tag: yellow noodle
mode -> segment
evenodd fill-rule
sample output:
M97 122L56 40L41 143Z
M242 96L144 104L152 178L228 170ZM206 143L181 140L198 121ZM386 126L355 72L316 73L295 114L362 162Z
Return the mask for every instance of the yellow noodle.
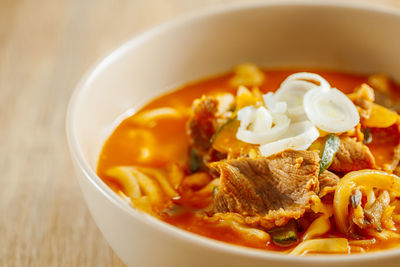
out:
M120 189L117 193L127 204L132 205L132 203L131 198L130 198L126 195L125 195Z
M393 216L393 212L395 208L394 206L387 206L382 215L381 222L382 222L382 226L387 229L390 230L396 231L396 230L392 216Z
M164 175L157 170L155 170L148 168L140 168L139 170L144 173L151 176L156 179L163 190L170 198L175 197L179 194L172 188L172 187L169 183Z
M194 188L201 188L205 186L209 183L210 177L207 173L203 172L199 172L186 176L183 182L183 186L185 187Z
M169 118L179 118L183 117L183 114L182 114L175 109L170 107L163 107L161 108L157 108L143 111L130 118L131 121L142 126L152 126L157 120Z
M315 195L311 197L311 208L314 213L321 213L326 215L330 218L333 214L333 208L331 204L326 204L322 203L321 199L316 195Z
M132 172L131 171L132 167L126 167L120 166L122 167L116 167L112 168L107 171L107 175L114 178L116 180L122 185L127 196L135 199L141 197L141 192L140 187L136 178Z
M400 214L395 214L391 216L393 217L392 218L395 223L399 223L400 225Z
M351 253L364 253L366 252L364 248L357 246L351 246Z
M326 238L324 239L317 239L307 240L302 242L293 249L289 254L292 255L303 255L310 252L317 253L344 253L348 252L349 248L348 241L346 238Z
M392 204L395 208L394 212L396 213L400 213L400 199L394 199L391 204L391 206ZM396 196L390 196L393 198Z
M368 229L366 230L368 234L376 238L376 239L385 240L400 240L400 234L392 231L383 229L381 232L379 232L373 229Z
M400 196L400 178L394 175L388 174L386 172L375 170L362 170L360 171L350 172L343 177L339 182L335 191L334 202L334 209L335 219L338 230L343 233L347 234L349 229L348 218L348 209L350 196L359 185L367 186L372 188L373 187L385 190L391 190L396 196Z
M364 208L367 209L368 209L373 205L376 200L376 198L373 188L369 187L371 188L368 188L367 193L368 191L367 196L367 201Z
M178 164L172 164L169 169L168 175L169 181L174 189L177 190L182 181L184 177L184 173Z
M130 130L129 133L129 137L140 145L139 148L140 150L139 155L136 159L142 162L148 162L152 160L153 160L153 154L152 152L156 146L156 140L152 133L148 130L140 129L136 129L134 130Z
M159 187L157 183L153 181L150 177L135 167L119 166L120 167L115 167L108 170L107 174L115 179L123 186L127 196L131 197L133 202L133 200L141 198L143 193L152 204L161 203L162 199L161 198L162 195Z
M376 239L374 238L366 240L351 240L349 241L349 245L354 246L370 246L376 243Z
M264 79L264 75L260 69L255 65L253 64L246 63L244 64L238 65L235 69L235 76L231 79L230 83L235 87L237 87L241 85L250 86L257 86L261 85Z
M311 239L322 235L328 232L329 231L331 226L329 218L327 215L324 214L319 217L313 221L306 231L303 236L303 241Z
M240 224L234 221L230 221L231 229L235 230L246 238L250 237L251 238L256 238L259 240L267 242L270 240L270 235L266 232L263 231L256 228L247 227L247 226Z
M267 242L271 239L269 234L266 232L262 230L252 227L245 225L247 224L241 223L243 222L243 218L238 214L232 213L228 213L230 214L219 214L218 216L214 216L214 219L217 219L218 225L224 227L228 227L238 233L241 237L245 239L252 240L255 238L261 241ZM212 216L211 218L207 218L212 220Z
M138 170L134 167L129 168L131 171L135 176L139 184L141 189L148 198L150 202L154 204L158 204L162 202L161 194L159 186L148 176Z

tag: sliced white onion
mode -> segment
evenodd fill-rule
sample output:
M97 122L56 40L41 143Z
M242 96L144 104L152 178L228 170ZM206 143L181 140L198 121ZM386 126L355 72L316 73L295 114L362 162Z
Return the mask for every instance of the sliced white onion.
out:
M252 106L247 106L238 111L238 119L241 123L239 128L247 129L254 132L262 132L268 130L272 127L272 123L273 123L271 114L268 110L261 106L261 107L256 108Z
M264 102L265 104L271 112L276 113L285 113L287 110L287 105L285 102L281 101L282 102L277 101L274 93L270 92L268 93L263 95Z
M246 107L238 111L238 119L240 122L240 126L236 134L236 136L238 139L247 143L256 144L264 144L271 141L275 140L285 133L288 128L290 123L290 119L285 115L279 114L273 114L272 118L271 115L264 107L260 107L257 109L253 107ZM273 122L274 126L271 126ZM270 117L272 119L270 122Z
M255 107L251 106L246 106L238 111L237 116L237 117L240 122L240 128L247 128L252 122L252 121L254 118Z
M271 113L263 107L259 107L254 114L255 114L255 116L253 120L253 122L250 126L249 129L256 133L265 131L271 129L273 120L272 117Z
M324 78L317 74L313 73L303 72L298 72L300 73L295 73L289 76L282 82L281 87L287 86L285 85L295 80L300 81L304 81L309 83L313 83L315 85L319 86L320 89L324 90L328 90L332 87L330 85ZM314 83L318 81L318 84Z
M309 121L304 121L291 124L288 129L286 133L282 136L280 140L273 142L261 145L259 149L262 155L266 157L280 152L288 149L299 150L306 150L319 136L319 132L317 128Z
M359 123L360 119L359 114L353 102L343 93L335 88L327 91L323 91L316 88L305 93L303 105L307 116L312 123L322 130L332 133L337 133L344 132L353 128Z
M328 82L323 78L317 74L311 73L301 72L303 73L296 73L289 76L283 81L279 89L274 94L270 94L264 95L264 101L271 111L275 112L277 103L286 103L287 107L287 112L293 123L294 122L302 121L307 119L303 106L303 99L305 94L310 90L317 88L324 91L329 90L330 86Z
M285 80L281 85L281 87L276 91L275 95L277 100L286 102L289 108L297 106L301 106L303 101L303 97L308 91L317 87L319 87L313 83L301 80L293 80L289 81Z
M310 82L303 81L299 80L294 80L287 82L282 86L281 86L275 94L275 102L282 102L286 103L287 107L287 112L289 116L293 122L301 121L306 119L305 112L303 106L303 98L306 93L310 90L316 87L316 85Z

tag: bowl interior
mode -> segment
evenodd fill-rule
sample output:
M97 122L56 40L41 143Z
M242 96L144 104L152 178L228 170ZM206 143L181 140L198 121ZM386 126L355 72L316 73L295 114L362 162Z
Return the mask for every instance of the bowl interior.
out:
M90 72L79 86L71 102L68 118L67 130L73 147L72 152L78 154L80 164L87 165L95 171L100 150L104 142L121 118L127 116L154 97L191 81L228 71L235 65L245 62L252 62L263 67L309 67L339 70L362 73L385 73L400 81L400 15L389 11L343 5L322 3L318 4L276 1L276 3L236 5L185 17L154 29L130 41L115 51ZM91 177L97 183L102 183L97 177Z
M363 73L385 73L399 79L400 60L400 50L397 46L400 42L400 17L365 9L347 8L325 5L320 6L299 4L290 5L281 4L228 9L223 12L215 11L192 18L185 18L171 24L157 28L125 44L100 64L84 84L75 107L75 124L77 138L86 160L95 168L100 149L105 139L115 126L116 119L129 110L136 109L152 98L187 82L228 71L234 66L243 62L252 62L264 67L299 66L324 68Z

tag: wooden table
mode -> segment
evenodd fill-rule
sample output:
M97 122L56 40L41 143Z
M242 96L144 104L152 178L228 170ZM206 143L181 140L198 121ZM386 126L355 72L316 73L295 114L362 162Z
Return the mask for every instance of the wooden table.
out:
M64 125L67 103L76 83L89 66L126 40L141 31L183 13L204 7L234 1L226 0L151 0L145 1L111 0L0 0L0 194L0 266L123 266L123 264L108 246L95 225L86 207L73 173L66 142ZM400 8L400 0L375 1L381 4Z

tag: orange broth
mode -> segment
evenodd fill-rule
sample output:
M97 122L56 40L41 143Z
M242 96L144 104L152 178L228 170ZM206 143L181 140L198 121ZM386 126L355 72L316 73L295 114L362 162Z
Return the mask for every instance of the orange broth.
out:
M164 119L150 126L141 126L132 121L133 115L122 122L115 130L105 143L99 158L97 173L114 191L123 190L122 186L106 175L106 170L114 166L127 165L146 167L163 168L174 162L179 162L186 165L188 160L189 140L186 133L186 124L188 117ZM163 107L184 108L189 109L193 101L205 94L211 94L221 92L229 92L235 94L237 89L230 85L229 81L234 73L229 73L190 84L154 99L137 112ZM161 217L166 222L188 231L225 242L249 247L279 251L287 249L276 246L271 242L264 243L239 236L236 232L227 227L217 226L207 222L196 216L189 209L179 216ZM352 92L355 87L367 82L367 76L330 71L310 70L325 78L331 85L346 93ZM292 73L304 71L304 69L285 69L283 70L264 70L265 80L259 89L264 93L268 91L276 91L283 80ZM150 160L144 161L140 159L141 147L141 141L132 135L132 131L141 129L150 130L155 139L154 146L150 149L151 155ZM374 142L370 146L372 152L380 165L391 161L393 154L394 143ZM378 244L373 245L373 250L390 248L394 246L388 242ZM326 236L344 237L333 228ZM185 198L178 199L177 204L185 206Z

